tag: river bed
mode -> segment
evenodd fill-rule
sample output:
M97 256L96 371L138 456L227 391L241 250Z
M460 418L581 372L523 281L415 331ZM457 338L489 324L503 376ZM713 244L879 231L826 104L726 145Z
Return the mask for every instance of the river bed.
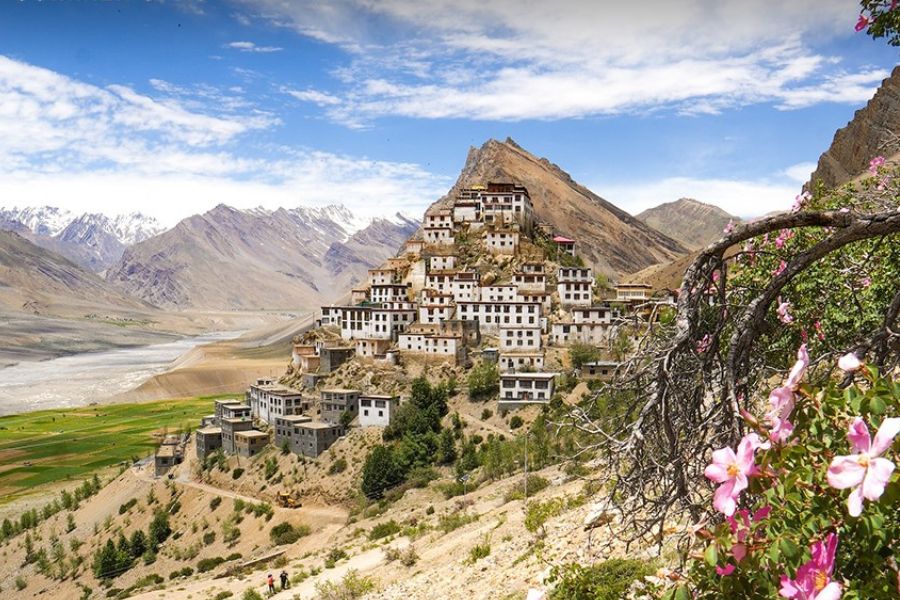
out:
M0 370L0 416L47 409L76 407L103 401L134 388L151 377L168 370L179 357L199 345L238 337L243 332L225 332L208 334L160 344L67 356L39 362L22 362Z

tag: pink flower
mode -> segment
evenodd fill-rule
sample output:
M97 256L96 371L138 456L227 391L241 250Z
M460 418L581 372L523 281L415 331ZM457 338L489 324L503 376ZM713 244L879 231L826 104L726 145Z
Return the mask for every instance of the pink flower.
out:
M734 572L736 568L734 564L727 564L724 568L720 566L716 566L716 573L720 576L729 576Z
M781 576L781 588L779 592L782 597L797 600L838 600L842 594L841 584L832 580L836 548L838 542L837 537L834 533L830 533L825 542L816 542L811 547L811 560L798 568L796 577L792 580L786 575Z
M797 354L797 360L793 366L784 385L794 391L799 387L799 383L809 365L810 360L807 348L805 343L799 347Z
M794 427L792 423L788 420L794 408L794 395L791 389L785 386L774 389L770 394L769 399L770 407L765 416L767 422L770 428L769 437L774 443L783 443L787 441L793 432Z
M735 227L734 223L731 219L722 231L724 232L722 233L729 234L733 232Z
M775 244L777 249L783 248L784 244L795 235L792 229L782 229L779 233L779 235L776 239Z
M868 276L864 276L860 281L860 286L864 288L868 288L872 285L872 281L870 277Z
M801 210L806 202L811 199L811 194L808 192L803 192L795 197L795 200L792 206L792 212L797 212Z
M825 341L825 336L821 322L817 320L814 323L814 327L816 331L817 336L820 341Z
M869 172L873 175L877 175L879 168L885 165L885 158L882 156L876 156L870 160L869 165Z
M856 417L848 430L848 438L857 454L853 455L835 457L828 469L827 478L829 485L837 489L854 488L847 500L848 513L855 518L861 514L864 499L874 501L882 495L895 466L891 461L880 456L891 447L894 438L900 431L900 418L888 418L883 421L873 441L866 425L861 417Z
M851 352L840 358L837 364L840 369L847 372L855 372L861 368L862 364L858 357L855 354Z
M732 555L739 564L746 556L748 552L746 543L745 543L751 532L751 520L749 511L745 509L741 509L735 513L735 516L726 518L732 533L736 537L736 542L731 549ZM771 507L765 506L755 512L752 517L752 523L755 524L765 519L770 513ZM762 532L758 531L757 536Z
M712 281L717 283L720 279L721 275L719 270L715 270L712 274Z
M748 485L748 478L757 472L755 464L755 451L761 446L758 434L752 433L743 437L739 443L736 454L731 448L722 448L713 452L712 458L713 462L707 466L704 472L705 476L714 482L721 484L715 492L713 504L715 509L727 516L731 516L735 513L737 500Z
M779 304L776 310L778 316L780 321L785 324L789 324L793 322L794 318L790 315L789 310L791 306L791 303L782 301L781 297L778 298Z
M696 342L696 347L697 353L702 354L708 351L711 345L711 338L709 334L705 334L704 337Z
M786 261L782 260L781 260L779 265L772 273L772 275L776 277L783 273L787 267Z
M862 14L860 14L857 22L855 26L855 31L860 32L868 26L869 22L869 18Z

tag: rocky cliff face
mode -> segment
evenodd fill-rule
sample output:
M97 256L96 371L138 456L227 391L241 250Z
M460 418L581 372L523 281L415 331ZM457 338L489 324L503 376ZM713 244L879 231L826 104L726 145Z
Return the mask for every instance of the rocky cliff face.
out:
M687 252L687 248L610 203L572 179L570 175L546 159L535 157L510 139L505 141L489 140L480 148L471 148L465 165L456 183L447 196L439 200L437 204L450 205L458 189L492 181L522 183L528 188L538 219L549 224L559 233L575 239L578 245L578 252L596 270L616 280L651 265L668 261Z
M730 215L719 207L687 198L683 198L676 201L662 204L639 213L636 217L648 225L679 242L689 249L694 250L702 248L721 237L724 229L730 221L736 223L740 222L739 218Z
M238 309L309 309L337 298L366 277L366 271L395 253L403 241L416 230L417 224L404 220L393 221L377 220L357 233L350 230L352 217L344 207L317 209L240 210L221 205L206 213L185 219L171 230L137 244L125 251L121 260L108 271L107 280L128 293L160 306L169 308Z
M828 189L844 184L865 171L871 159L877 155L891 156L900 152L900 66L897 66L889 78L883 81L882 85L865 107L857 111L848 125L837 131L830 147L821 157L808 185L813 187L821 183Z

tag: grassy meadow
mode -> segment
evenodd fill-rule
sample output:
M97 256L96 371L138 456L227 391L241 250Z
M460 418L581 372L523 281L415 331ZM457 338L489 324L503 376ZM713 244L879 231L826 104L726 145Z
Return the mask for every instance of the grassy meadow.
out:
M52 410L0 417L0 503L4 503L45 486L68 481L78 482L96 472L132 459L142 458L152 453L158 443L159 435L166 431L173 432L186 427L196 428L202 416L213 413L213 401L218 398L228 398L232 395L130 404L114 404Z

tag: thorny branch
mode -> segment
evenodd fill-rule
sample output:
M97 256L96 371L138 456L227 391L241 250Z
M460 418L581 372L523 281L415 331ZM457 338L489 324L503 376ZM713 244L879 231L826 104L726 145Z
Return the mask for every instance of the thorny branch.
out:
M863 240L886 238L888 244L896 243L900 227L900 213L895 195L878 205L877 211L864 214L850 211L805 211L782 214L737 226L720 240L702 250L684 274L673 325L656 324L647 330L631 357L618 367L614 380L596 393L595 400L606 398L607 411L601 415L591 408L573 408L569 423L593 441L580 451L597 456L602 468L600 480L607 504L622 515L609 523L613 540L661 542L672 520L689 514L692 527L707 517L707 488L697 484L713 448L734 444L742 433L741 410L749 408L767 371L754 351L778 296L789 283L825 257ZM822 228L829 233L788 260L782 270L747 302L735 304L726 285L728 263L745 254L738 249L746 242L786 229L799 230ZM900 343L900 288L884 311L884 324L854 348L861 356L869 352L873 364L896 366Z

